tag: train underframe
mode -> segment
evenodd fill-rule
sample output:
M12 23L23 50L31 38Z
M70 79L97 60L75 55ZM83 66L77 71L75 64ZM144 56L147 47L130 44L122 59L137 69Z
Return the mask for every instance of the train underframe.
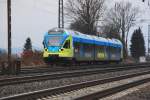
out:
M62 58L58 57L47 57L45 58L44 59L44 60L47 65L52 65L50 66L57 65L67 65L65 66L69 65L73 65L88 64L105 64L114 63L118 63L122 62L122 59L118 60L76 60L75 58L61 57Z

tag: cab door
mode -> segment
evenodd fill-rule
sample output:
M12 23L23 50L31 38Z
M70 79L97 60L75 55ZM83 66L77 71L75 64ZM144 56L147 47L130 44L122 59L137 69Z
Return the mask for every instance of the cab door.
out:
M72 40L71 38L68 38L65 42L62 48L61 49L61 55L59 56L64 57L73 57L73 47L71 39Z

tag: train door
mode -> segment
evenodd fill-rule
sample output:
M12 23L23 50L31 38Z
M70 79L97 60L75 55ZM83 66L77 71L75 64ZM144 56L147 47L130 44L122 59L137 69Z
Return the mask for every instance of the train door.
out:
M121 48L117 48L117 60L120 60L121 58Z
M104 46L104 50L105 58L106 62L109 58L109 55L107 49L109 48L106 46Z
M83 56L85 61L94 61L94 45L92 44L84 43L83 47L84 51L84 55Z
M103 46L96 46L96 59L97 61L101 61L105 60L105 47Z
M80 49L81 47L79 42L74 42L74 56L76 60L79 60L80 58Z
M111 60L113 61L118 60L118 49L115 47L111 47L110 51L111 53Z
M75 42L74 45L74 56L77 61L83 61L85 59L84 56L84 51L85 53L84 48L84 44L79 42Z
M73 47L72 38L70 36L64 43L64 44L61 50L61 56L64 57L71 57L72 58L74 54L73 51Z
M106 47L107 57L107 61L111 60L111 47L109 46Z

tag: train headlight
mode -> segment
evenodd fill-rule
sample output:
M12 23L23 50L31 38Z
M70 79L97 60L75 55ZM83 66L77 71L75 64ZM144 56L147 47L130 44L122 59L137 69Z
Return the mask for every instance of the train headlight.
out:
M47 47L45 50L46 51L48 51Z
M65 49L62 48L60 49L59 50L59 51L63 51Z

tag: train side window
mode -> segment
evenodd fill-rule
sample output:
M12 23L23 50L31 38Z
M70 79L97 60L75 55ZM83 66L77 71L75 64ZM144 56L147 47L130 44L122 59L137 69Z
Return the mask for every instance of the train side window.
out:
M69 49L70 47L70 40L67 40L64 45L63 48Z
M114 53L114 51L113 47L110 47L110 52L113 53Z
M104 46L100 46L99 52L100 51L102 54L104 51Z
M115 55L116 51L116 48L114 47L112 47L112 51Z
M81 43L75 42L74 43L75 52L79 52L80 48L80 44Z
M117 50L119 49L114 47L113 50L114 48L114 53L116 53L117 54L119 50Z

